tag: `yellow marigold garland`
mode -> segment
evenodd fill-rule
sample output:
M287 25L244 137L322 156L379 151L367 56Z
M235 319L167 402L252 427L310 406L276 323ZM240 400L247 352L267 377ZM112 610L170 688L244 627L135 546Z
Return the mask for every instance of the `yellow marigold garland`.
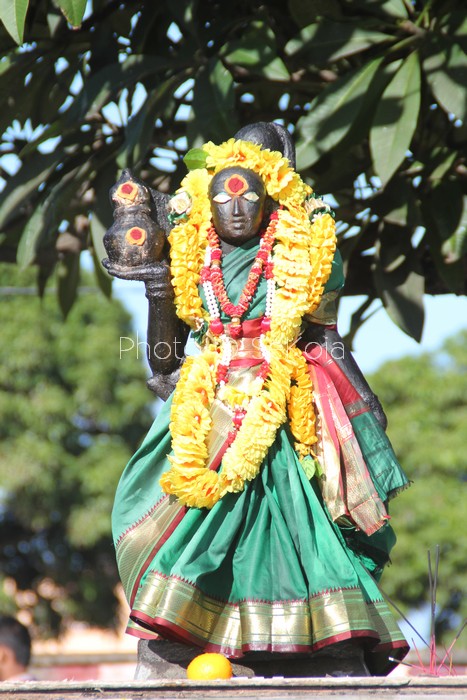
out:
M292 364L292 372L291 376L292 382L288 404L288 412L291 431L296 440L295 448L301 459L312 454L312 445L317 442L315 427L315 416L313 402L313 386L306 361L302 353L298 348L294 347L289 350L289 358Z
M192 204L188 219L184 219L173 227L169 236L169 240L171 247L171 264L172 282L175 292L175 299L178 315L192 327L196 328L205 316L198 290L199 278L207 242L207 231L211 222L211 209L207 192L211 177L206 169L199 169L191 172L185 177L179 192L187 192Z
M198 356L187 358L182 368L179 383L183 387L183 391L176 391L172 402L170 431L172 436L173 454L168 457L171 463L171 469L162 476L160 482L163 489L169 493L176 493L180 501L189 506L201 507L212 505L212 500L218 490L216 473L205 468L208 455L206 442L212 423L209 410L215 395L215 369L218 359L217 349L211 346Z
M318 307L323 291L325 285L331 273L332 263L336 246L335 239L333 240L329 235L330 229L334 230L335 226L333 217L328 213L323 213L312 218L312 234L309 239L310 258L312 265L312 273L308 298L308 307L306 313L311 314Z
M170 457L171 469L162 476L161 485L166 492L177 496L181 503L196 507L212 507L225 493L243 491L245 482L255 478L280 426L287 418L287 403L291 429L296 441L295 447L301 459L309 455L315 440L311 382L302 353L295 346L304 315L313 311L318 305L330 273L335 247L334 221L329 214L318 214L311 222L303 201L312 192L281 154L244 141L231 139L220 146L208 142L203 148L207 155L206 168L191 171L183 181L179 192L191 205L172 230L169 239L171 246L171 266L177 313L190 326L196 329L207 315L202 306L198 286L207 243L207 231L211 223L211 211L208 193L209 182L216 172L235 165L254 171L262 177L268 194L283 207L279 212L273 256L276 289L272 307L271 328L265 335L264 343L270 357L270 372L265 382L252 381L249 392L237 392L226 385L217 396L228 404L247 406L247 412L235 439L225 452L220 472L208 469L206 440L211 427L210 408L216 394L216 371L219 360L219 348L211 342L204 347L202 354L186 361L174 394L170 425L173 453Z

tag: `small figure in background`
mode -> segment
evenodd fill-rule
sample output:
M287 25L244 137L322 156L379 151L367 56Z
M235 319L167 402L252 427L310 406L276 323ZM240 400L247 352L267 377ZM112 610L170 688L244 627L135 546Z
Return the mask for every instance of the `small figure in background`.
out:
M12 616L1 615L0 618L0 682L5 681L19 681L32 680L32 676L28 672L31 655L31 638L28 629Z

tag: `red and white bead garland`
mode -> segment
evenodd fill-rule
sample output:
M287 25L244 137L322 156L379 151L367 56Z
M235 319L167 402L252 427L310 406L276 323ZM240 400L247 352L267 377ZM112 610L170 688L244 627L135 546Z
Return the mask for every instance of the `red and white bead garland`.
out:
M242 332L241 319L248 309L263 273L267 283L265 313L262 320L259 344L263 361L254 381L259 393L270 370L270 354L264 341L265 334L270 330L272 309L275 287L273 271L272 248L274 243L278 216L276 212L271 215L269 225L261 236L260 246L237 305L231 302L226 292L222 268L222 252L218 235L212 225L208 231L208 243L205 253L204 265L201 271L201 279L209 314L209 331L214 335L220 337L222 352L216 375L216 382L220 391L224 387L232 358L232 345L231 340L241 337ZM226 440L229 446L234 440L246 414L246 408L242 406L235 406L232 415L233 426ZM225 315L232 319L225 327L220 318L221 308Z

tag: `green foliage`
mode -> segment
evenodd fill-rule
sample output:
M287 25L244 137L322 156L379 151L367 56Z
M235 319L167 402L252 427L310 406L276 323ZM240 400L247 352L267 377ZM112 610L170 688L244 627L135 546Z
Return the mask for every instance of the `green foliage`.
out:
M124 466L146 432L151 419L149 407L150 394L145 387L144 369L135 356L119 360L119 337L130 335L129 318L119 303L106 300L97 288L84 289L64 326L57 302L53 295L47 293L42 300L29 294L34 278L31 270L20 276L13 267L3 264L0 268L2 302L0 306L2 341L0 353L0 590L3 597L2 577L14 580L18 590L33 590L33 614L43 633L54 632L71 619L81 619L100 625L112 625L117 605L113 592L118 580L110 531L110 514L117 483ZM1 607L6 605L0 596Z
M27 1L0 2L0 49L2 153L14 158L18 170L13 174L8 160L2 159L5 184L0 211L0 259L18 263L22 267L37 263L43 280L66 252L75 257L86 247L93 248L98 282L108 294L110 281L99 265L99 239L112 220L107 193L123 167L130 167L152 186L173 193L186 171L181 156L209 139L218 141L231 137L240 126L259 120L281 120L295 136L300 172L321 193L332 193L339 219L340 245L348 272L345 294L366 296L362 310L378 297L396 324L417 340L423 328L423 293L466 293L466 142L467 23L463 0L390 0L370 2L366 0L265 1L260 4L237 0L222 4L217 0L106 2L91 0L84 20L85 0L31 2L26 14ZM66 314L76 300L76 264L68 260L61 270L60 303Z
M24 27L29 0L0 0L0 18L10 35L14 40L18 44L22 43L24 34Z
M23 41L26 17L27 9L28 11L29 0L0 0L0 18L8 32L17 44L21 44ZM55 0L55 4L59 7L63 14L73 27L79 27L86 8L87 0Z
M70 24L75 28L80 27L86 8L87 0L55 0L55 4L59 7Z
M467 543L463 533L465 506L465 484L467 480L467 470L465 458L465 437L467 432L467 331L445 342L441 352L426 354L418 358L406 358L385 364L369 381L383 403L389 420L388 433L407 474L413 482L412 486L389 504L398 539L392 558L393 565L386 570L383 580L383 589L394 599L409 607L418 606L429 601L427 550L434 554L435 545L440 545L440 573L437 599L442 610L454 612L463 617L467 615L467 602L464 594L467 587Z
M403 161L412 141L416 126L420 107L421 87L419 61L417 53L413 51L401 65L383 92L381 100L376 108L374 122L370 134L370 149L375 170L383 184L387 184Z

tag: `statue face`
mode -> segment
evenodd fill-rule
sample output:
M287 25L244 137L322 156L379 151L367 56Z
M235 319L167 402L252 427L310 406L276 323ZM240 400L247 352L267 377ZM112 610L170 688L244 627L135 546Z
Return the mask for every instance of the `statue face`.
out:
M258 233L263 219L266 191L262 179L253 171L237 167L231 167L223 170L216 174L211 181L209 193L210 198L213 223L221 240L232 245L239 245L255 237Z

